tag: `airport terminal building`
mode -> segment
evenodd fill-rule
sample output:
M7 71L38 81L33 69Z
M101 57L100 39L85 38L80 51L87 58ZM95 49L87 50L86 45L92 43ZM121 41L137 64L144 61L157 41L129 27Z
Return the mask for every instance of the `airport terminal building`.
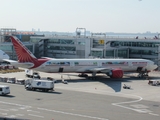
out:
M78 31L76 29L76 35L74 36L53 35L49 36L41 35L37 35L33 33L27 34L19 33L15 31L13 32L10 31L10 34L5 34L8 33L4 30L1 30L1 40L0 49L4 51L9 55L11 59L16 60L17 58L11 42L9 39L9 35L14 35L18 37L26 46L28 48L32 51L37 58L43 57L60 58L141 58L148 59L153 61L160 66L160 40L159 36L155 36L154 38L129 37L109 36L108 36L104 33L92 33L91 36L86 36L85 31L85 29L83 35Z

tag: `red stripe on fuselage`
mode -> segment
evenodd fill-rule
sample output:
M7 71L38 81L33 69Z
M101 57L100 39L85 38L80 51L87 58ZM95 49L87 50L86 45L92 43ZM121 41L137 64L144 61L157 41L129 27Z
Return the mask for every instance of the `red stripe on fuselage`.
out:
M47 61L51 59L37 59L33 62L34 64L34 66L32 68L37 68L38 67ZM31 68L30 68L30 69L31 69Z

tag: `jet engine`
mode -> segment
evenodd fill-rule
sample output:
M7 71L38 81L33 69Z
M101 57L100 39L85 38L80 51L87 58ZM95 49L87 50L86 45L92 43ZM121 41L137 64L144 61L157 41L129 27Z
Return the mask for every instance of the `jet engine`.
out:
M110 71L109 74L106 74L112 78L122 78L123 76L123 71L120 69L114 69Z

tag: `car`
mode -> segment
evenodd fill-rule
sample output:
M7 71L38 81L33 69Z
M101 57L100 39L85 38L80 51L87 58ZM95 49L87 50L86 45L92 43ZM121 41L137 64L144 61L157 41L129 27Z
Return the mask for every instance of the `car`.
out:
M34 72L33 74L33 78L36 78L41 79L41 78L39 74L40 73Z
M126 89L131 89L131 86L128 86L124 84L123 88Z
M17 79L16 82L18 84L24 85L25 84L25 80L23 79Z
M156 86L160 85L160 80L149 80L148 83L149 85Z

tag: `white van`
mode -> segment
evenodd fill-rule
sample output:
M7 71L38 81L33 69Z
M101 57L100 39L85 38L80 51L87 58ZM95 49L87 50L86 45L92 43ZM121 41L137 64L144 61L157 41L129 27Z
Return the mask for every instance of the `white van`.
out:
M0 95L3 95L10 94L10 90L9 86L5 85L0 85Z
M9 77L7 81L7 83L16 83L16 78L14 77Z

